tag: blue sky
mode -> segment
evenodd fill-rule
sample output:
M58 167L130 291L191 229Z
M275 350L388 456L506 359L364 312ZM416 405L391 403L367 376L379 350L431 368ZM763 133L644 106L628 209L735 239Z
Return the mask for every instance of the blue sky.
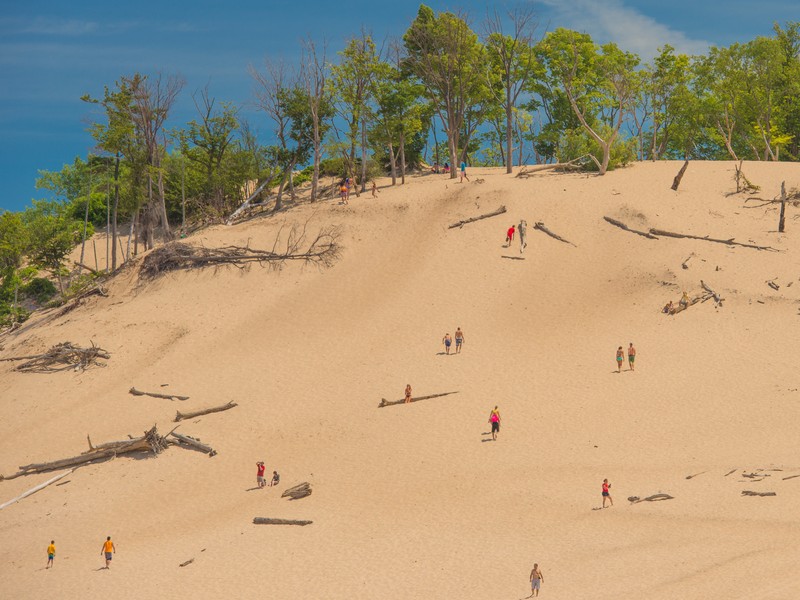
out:
M328 41L330 57L343 47L345 40L365 27L378 40L402 34L415 16L419 2L368 0L275 0L216 2L175 0L124 2L85 0L75 2L0 0L0 209L18 210L44 194L33 187L39 169L56 170L92 149L93 143L85 128L92 117L91 107L78 100L85 93L100 97L104 85L112 86L121 75L159 72L182 75L187 82L170 120L170 126L182 125L194 117L191 92L208 85L212 96L244 106L242 113L266 141L269 137L269 121L247 105L252 100L252 83L246 68L251 64L258 67L266 57L296 60L302 37ZM535 0L540 32L562 26L588 32L598 42L614 41L624 48L649 58L664 42L688 53L702 52L710 45L724 45L771 33L772 23L800 19L797 0L672 0L668 2L644 0ZM448 1L430 0L426 3L436 10L467 10L476 30L488 7L502 9L502 4L476 0Z

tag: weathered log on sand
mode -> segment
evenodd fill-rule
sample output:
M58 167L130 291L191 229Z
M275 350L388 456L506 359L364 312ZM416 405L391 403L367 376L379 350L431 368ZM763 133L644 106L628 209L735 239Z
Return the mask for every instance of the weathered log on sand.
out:
M800 477L800 474L795 474L797 475L793 475L782 478L783 481L795 478Z
M441 397L453 394L458 393L458 391L454 391L450 392L442 393L430 395L417 397L412 397L411 402L415 402L423 400ZM405 403L405 399L398 400L394 401L388 401L383 397L380 403L379 402L379 407L383 407L388 406L401 404Z
M231 401L224 405L201 410L192 412L182 413L179 411L176 412L175 422L217 412L224 411L234 407L238 406L235 402Z
M181 443L193 448L202 451L210 456L214 456L218 453L214 449L207 445L200 442L200 440L184 435L178 434L173 431L169 435L177 440Z
M576 163L578 163L589 155L585 155L564 163L558 163L535 165L531 166L525 165L518 172L514 177L521 178L527 178L534 173L547 170L574 170L582 168Z
M183 567L188 566L188 565L193 563L195 559L193 558L190 559L180 564L179 563L179 567Z
M503 205L493 212L480 215L479 216L459 221L456 223L449 225L450 229L458 227L462 227L467 224L483 219L495 216L497 216L506 212L507 208Z
M652 228L648 231L653 235L666 237L692 239L723 244L730 246L736 246L749 248L759 250L774 251L776 252L780 250L767 246L763 246L738 242L734 241L734 238L726 239L721 239L711 238L707 236L700 236L678 233Z
M286 519L268 518L256 517L252 520L254 524L272 525L292 525L305 526L313 523L313 521L307 520L290 520Z
M671 189L677 191L686 170L689 164L689 160L687 159L675 177L672 184Z
M1 505L0 506L0 510L1 510L33 494L58 481L73 472L73 469L69 469L45 482L34 487L15 498Z
M656 236L648 232L634 229L630 228L626 224L622 222L607 216L602 217L609 223L624 230L641 236L650 239L658 239Z
M281 497L289 497L295 500L303 498L311 494L312 490L309 482L304 482L286 490L282 493Z
M777 496L776 492L760 492L745 490L741 492L742 496L761 496L759 497Z
M543 222L536 222L534 228L559 241L572 245L573 247L577 247L575 244L556 234L548 229Z
M701 279L701 287L713 297L716 303L719 304L721 303L721 299L720 295L709 286Z
M137 396L148 396L156 398L166 399L171 400L180 400L182 401L190 399L188 396L183 396L175 394L164 394L151 392L147 392L138 390L133 386L129 391L130 394Z

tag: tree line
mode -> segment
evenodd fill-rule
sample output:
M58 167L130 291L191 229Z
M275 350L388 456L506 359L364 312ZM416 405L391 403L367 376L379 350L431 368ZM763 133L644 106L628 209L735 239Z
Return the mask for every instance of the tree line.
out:
M334 58L325 44L307 38L301 44L297 66L270 59L248 69L254 85L253 103L272 125L269 145L262 142L234 103L217 100L207 87L191 93L196 116L182 127L168 127L169 118L186 82L178 76L132 74L105 87L101 97L83 96L97 120L88 129L96 144L94 152L54 172L40 171L37 188L49 191L55 199L35 201L24 212L0 214L0 321L18 321L51 297L62 298L85 281L66 264L66 256L80 243L83 247L79 263L86 266L85 245L95 229L107 230L109 263L93 271L114 271L130 256L187 231L196 224L223 220L263 183L274 200L273 210L282 210L286 198L295 199L297 186L309 182L312 203L328 193L322 179L350 177L362 193L371 177L390 174L393 184L404 183L409 169L464 162L504 167L510 174L514 165L583 159L585 168L601 174L632 161L670 159L799 160L800 149L800 21L774 26L773 34L690 57L665 44L650 63L612 43L598 44L588 34L561 28L537 36L536 16L530 4L472 23L466 13L438 12L422 4L403 37L379 45L365 29L351 38Z

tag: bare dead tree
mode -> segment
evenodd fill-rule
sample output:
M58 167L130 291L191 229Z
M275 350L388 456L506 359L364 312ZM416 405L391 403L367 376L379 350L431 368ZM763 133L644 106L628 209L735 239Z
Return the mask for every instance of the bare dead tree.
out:
M307 94L312 121L313 137L313 171L310 200L313 202L317 200L319 180L319 173L322 156L323 121L329 94L327 82L329 68L326 61L327 43L324 39L322 47L319 51L316 44L310 37L303 41L303 48L301 60L300 81Z

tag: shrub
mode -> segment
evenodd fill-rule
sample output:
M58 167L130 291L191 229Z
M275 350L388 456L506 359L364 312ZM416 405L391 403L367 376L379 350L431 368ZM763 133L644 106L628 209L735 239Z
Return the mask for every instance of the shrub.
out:
M56 295L57 289L53 282L46 278L40 277L36 277L26 284L20 290L25 297L34 301L40 306L45 304Z

